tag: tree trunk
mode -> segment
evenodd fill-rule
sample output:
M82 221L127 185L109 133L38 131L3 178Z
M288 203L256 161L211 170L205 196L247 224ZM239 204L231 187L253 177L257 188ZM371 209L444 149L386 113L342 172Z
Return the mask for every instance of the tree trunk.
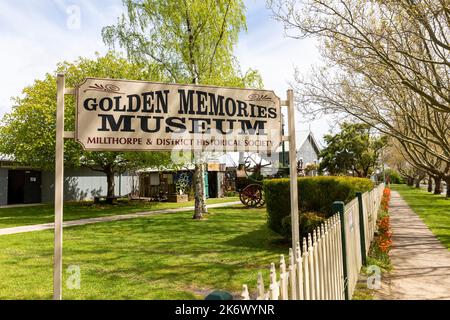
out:
M205 163L201 163L200 165L201 173L200 171L202 186L202 202L201 200L200 205L203 214L204 213L208 213L208 209L206 207L206 198L205 185L205 174L207 170L206 168L207 164Z
M422 177L418 177L417 179L416 177L415 184L415 188L419 188L418 189L420 188L420 183L422 179L420 178Z
M433 186L432 177L431 174L428 178L428 192L432 192L433 190Z
M435 185L434 194L440 195L442 191L441 190L441 178L439 177L435 177L434 179Z
M195 203L195 210L193 218L196 219L202 219L204 213L207 213L206 204L206 196L204 192L204 186L205 188L204 179L204 164L200 163L200 158L198 155L195 160L196 161L194 175L194 187L195 197L194 195Z
M450 198L450 176L449 178L445 178L444 180L446 183L446 197L449 198Z
M111 169L107 169L106 168L105 173L107 177L107 197L113 197L115 194L115 180L114 173Z
M408 177L406 178L407 182L408 187L409 186L413 186L414 182L414 178L410 177Z

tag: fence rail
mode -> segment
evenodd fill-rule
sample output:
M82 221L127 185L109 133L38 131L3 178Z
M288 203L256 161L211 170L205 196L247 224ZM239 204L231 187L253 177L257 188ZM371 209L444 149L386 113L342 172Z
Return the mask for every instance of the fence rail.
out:
M302 239L302 244L298 243L295 249L290 248L287 262L284 255L280 256L279 268L278 272L275 263L271 263L269 281L266 287L261 271L258 275L256 290L251 294L247 285L243 285L242 298L246 300L254 299L259 300L342 300L351 298L355 289L360 270L363 264L376 230L376 222L384 187L383 183L372 190L360 195L347 204L337 203L333 206L334 215L329 218L319 227Z

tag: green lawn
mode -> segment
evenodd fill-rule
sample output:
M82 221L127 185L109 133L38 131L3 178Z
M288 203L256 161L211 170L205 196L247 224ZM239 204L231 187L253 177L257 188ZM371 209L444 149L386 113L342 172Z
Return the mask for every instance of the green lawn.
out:
M242 284L247 283L253 291L256 287L257 272L263 270L267 281L269 263L278 261L280 253L286 254L288 245L281 245L274 234L266 228L266 209L245 209L240 206L211 209L205 220L197 221L192 219L192 212L168 214L123 221L102 223L64 229L64 270L71 265L79 265L81 272L81 288L77 290L69 290L64 284L63 297L67 299L200 299L215 289L227 290L236 294L240 293ZM0 236L0 299L50 299L52 295L52 273L53 235L52 231L43 231L23 234ZM64 271L65 285L68 274Z
M450 250L450 199L448 199L444 196L431 194L424 190L410 187L403 185L392 185L392 189L398 191L411 208L416 212L443 244Z
M99 204L94 204L91 202L80 202L66 203L64 206L64 221L122 214L151 211L155 210L184 207L194 205L194 201L182 203L154 202L139 202L135 201L131 202L126 201L122 201L115 205ZM49 223L54 221L54 207L51 203L46 205L29 207L15 208L4 208L0 209L0 228L5 228L26 225ZM239 197L229 197L231 198L208 199L206 203L210 204L234 201L239 201Z

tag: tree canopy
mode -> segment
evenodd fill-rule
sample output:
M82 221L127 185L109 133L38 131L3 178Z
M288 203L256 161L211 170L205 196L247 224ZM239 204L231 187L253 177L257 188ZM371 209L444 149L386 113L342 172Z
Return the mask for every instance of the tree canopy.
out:
M43 169L53 170L55 158L56 77L48 72L43 79L37 80L31 85L23 89L22 96L15 98L13 107L11 112L6 114L1 121L0 132L0 152L14 156L15 161ZM74 140L65 140L65 165L75 167L84 166L96 171L104 172L108 179L108 196L112 196L114 191L114 174L128 170L151 166L170 165L170 154L160 152L138 153L116 152L85 152ZM157 68L147 65L129 63L127 60L112 53L108 53L104 56L97 55L96 59L79 58L76 62L61 62L56 69L56 73L65 73L67 87L74 87L86 77L96 77L161 81L163 77ZM74 130L75 120L75 108L74 97L67 96L65 100L65 130Z
M271 4L276 17L283 22L290 36L297 38L313 37L319 41L323 65L314 69L309 76L296 76L296 93L305 114L318 115L323 113L344 114L357 119L396 139L402 155L409 164L419 171L425 171L438 179L443 179L450 183L450 60L450 2L446 0L372 0L368 1L356 0L343 1L337 0L271 0Z
M242 0L130 0L122 0L127 10L119 19L116 25L105 27L102 32L105 43L113 48L118 45L127 52L128 56L132 61L157 65L167 78L174 82L181 83L216 85L239 87L262 87L262 82L258 72L250 69L243 74L233 53L240 32L246 30L245 8Z
M379 163L381 150L386 145L386 137L377 137L372 135L370 127L366 124L358 123L342 123L340 132L334 135L325 135L324 140L327 145L320 153L321 161L319 171L325 171L333 175L346 175L351 174L360 177L368 177L373 173Z
M262 87L262 81L258 71L250 70L243 74L233 53L240 32L246 29L245 8L242 0L122 0L127 10L114 25L105 27L102 31L104 41L112 48L118 45L127 52L129 59L138 63L157 65L166 78L173 82L195 84L215 85L237 87ZM194 152L195 170L194 174L195 188L195 211L194 218L198 219L202 218L202 213L207 212L204 190L204 160L200 152Z

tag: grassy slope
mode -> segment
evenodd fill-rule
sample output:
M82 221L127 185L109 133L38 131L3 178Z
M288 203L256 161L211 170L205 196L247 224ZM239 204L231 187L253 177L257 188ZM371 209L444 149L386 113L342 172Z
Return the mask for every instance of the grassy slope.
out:
M64 299L184 299L201 298L214 289L223 289L239 294L243 283L248 283L253 292L256 284L257 272L262 270L267 280L269 263L278 261L279 254L287 252L287 246L282 246L267 239L276 237L266 228L266 216L265 209L246 209L235 207L212 209L206 220L196 221L191 219L192 212L179 213L148 217L131 220L76 227L65 229L64 238L64 271L70 265L78 265L81 270L81 289L75 290L63 289ZM23 234L0 236L0 299L50 299L52 295L52 272L53 234L50 230Z
M164 209L194 206L194 201L184 203L136 202L121 202L115 205L110 205L94 204L91 202L66 203L64 206L64 219L65 221L96 217L141 212ZM0 209L0 228L5 228L19 226L54 222L54 208L52 204L47 204L40 206L16 208L6 208ZM206 203L210 204L234 201L239 201L238 197L230 198L208 199Z
M450 250L450 199L448 199L444 196L431 194L424 190L421 190L409 187L405 185L392 185L392 189L398 191L411 208L417 213L442 243Z

